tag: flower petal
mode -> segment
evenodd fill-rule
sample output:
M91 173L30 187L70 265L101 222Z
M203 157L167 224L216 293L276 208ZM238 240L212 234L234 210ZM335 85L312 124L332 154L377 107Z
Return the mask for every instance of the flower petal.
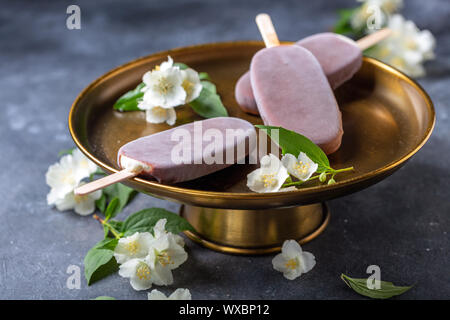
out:
M302 253L302 251L301 247L297 241L293 240L286 240L283 244L282 249L282 253L286 256L290 258L293 258L298 256L298 255Z
M260 161L261 167L255 170L247 175L247 185L250 190L261 193L264 192L277 192L289 176L288 172L282 164L279 159L272 154L270 154L263 157Z
M272 264L274 269L276 270L284 273L287 269L285 265L286 265L287 260L283 254L282 253L278 253L272 260Z
M300 264L302 268L302 272L304 273L308 272L315 266L316 262L315 257L312 253L308 252L302 252L301 256L301 260Z
M170 300L192 300L191 294L189 290L188 289L178 288L167 298Z
M148 294L148 300L168 300L168 297L163 293L156 289L154 289L149 293Z

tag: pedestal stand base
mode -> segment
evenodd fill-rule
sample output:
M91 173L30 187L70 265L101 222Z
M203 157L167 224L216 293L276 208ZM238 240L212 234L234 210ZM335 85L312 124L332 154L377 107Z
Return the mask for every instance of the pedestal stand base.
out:
M180 214L192 224L196 230L195 234L189 231L184 232L190 239L210 249L226 253L247 255L264 254L280 251L282 245L285 240L294 239L301 244L311 241L323 231L329 222L330 214L328 207L324 202L310 205L295 207L276 209L248 210L238 210L205 208L186 205L181 206Z

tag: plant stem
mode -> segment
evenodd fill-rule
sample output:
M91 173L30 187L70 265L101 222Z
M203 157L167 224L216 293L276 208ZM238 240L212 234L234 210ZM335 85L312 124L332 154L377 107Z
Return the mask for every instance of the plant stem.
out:
M95 219L101 223L101 224L106 226L109 230L115 237L116 239L120 239L121 238L121 234L105 220L101 219L100 217L95 214L93 216L94 220Z
M305 181L298 181L286 183L282 185L283 188L287 187L300 185L306 182L314 180L319 178L320 175L314 175L316 176L311 177ZM355 170L354 169L353 165L352 167L345 168L336 170L331 168L330 167L330 172L326 172L326 175L331 174L333 175L333 177L338 173Z
M337 174L338 173L349 171L353 171L354 169L354 167L352 166L350 167L349 167L341 169L335 170L336 169L331 169L332 171L331 173Z

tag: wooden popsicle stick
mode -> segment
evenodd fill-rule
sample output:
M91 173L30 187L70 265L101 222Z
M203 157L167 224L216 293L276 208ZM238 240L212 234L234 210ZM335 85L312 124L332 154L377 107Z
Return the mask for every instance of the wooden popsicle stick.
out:
M134 172L127 170L122 170L118 172L110 175L109 175L76 188L74 191L75 195L86 195L93 192L104 188L108 186L136 176L140 173L138 172Z
M390 36L392 32L392 30L388 28L384 28L362 38L356 41L358 47L363 51Z
M269 15L264 13L263 13L256 15L256 22L265 44L267 48L278 46L280 45L280 43L273 25L271 19Z

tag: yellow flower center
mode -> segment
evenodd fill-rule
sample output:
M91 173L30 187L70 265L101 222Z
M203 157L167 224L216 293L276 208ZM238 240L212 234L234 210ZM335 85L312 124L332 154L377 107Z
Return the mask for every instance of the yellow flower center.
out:
M275 186L278 182L278 181L274 176L274 174L265 174L263 175L262 175L261 179L264 184L264 187L271 187Z
M134 241L127 243L125 246L128 251L132 254L136 254L139 249L139 245L137 241Z
M84 168L88 168L89 164L90 163L86 160L82 160L79 164L80 167Z
M298 264L298 263L297 259L292 259L288 260L285 264L285 266L288 270L289 269L293 270L297 268Z
M141 280L146 279L144 280L148 280L151 278L150 269L148 265L144 263L140 263L136 270L136 276Z
M381 59L384 58L385 58L390 55L391 51L389 48L385 47L384 47L379 50L378 54Z
M417 45L416 41L415 41L412 39L408 39L405 43L406 48L413 50L417 49Z
M75 179L74 177L73 170L71 169L69 170L68 170L66 174L62 177L62 180L64 184L70 184L70 185L75 183Z
M152 113L156 116L160 117L164 117L166 114L166 110L163 108L159 106L152 108Z
M401 68L405 66L405 62L403 58L399 57L395 57L391 60L391 64L396 67Z
M171 257L167 251L163 251L159 253L158 254L158 260L162 266L165 266L170 264L174 264L174 262Z
M298 161L294 168L297 172L298 174L302 175L307 173L310 167L310 164L308 163L303 163L303 161Z
M194 86L195 85L191 82L185 79L182 84L183 89L189 94L192 90Z
M85 201L86 197L88 197L88 195L74 195L74 201L78 204Z
M396 10L396 6L393 1L385 1L382 6L382 9L388 13L391 13L395 11Z
M173 88L173 84L164 77L160 77L158 83L158 88L161 93L166 94Z

